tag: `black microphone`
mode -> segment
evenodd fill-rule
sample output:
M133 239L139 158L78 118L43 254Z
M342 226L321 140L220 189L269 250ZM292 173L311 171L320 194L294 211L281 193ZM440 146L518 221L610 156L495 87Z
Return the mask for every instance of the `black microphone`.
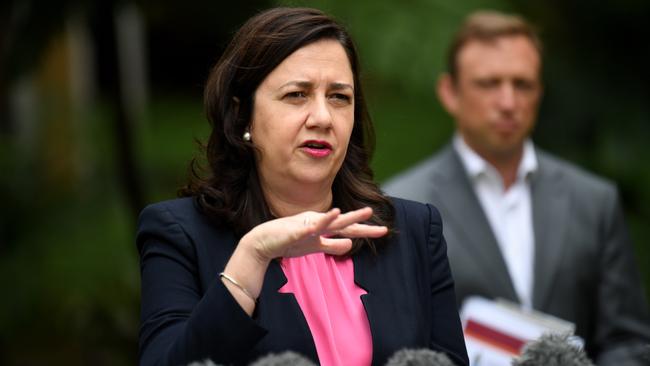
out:
M446 354L433 351L429 349L403 349L394 353L389 359L386 364L386 366L454 366L454 364Z
M316 364L307 358L297 353L290 351L286 351L278 354L270 354L262 357L257 360L248 366L285 366L289 365L296 366L316 366Z
M546 333L539 338L526 344L524 347L521 355L513 359L512 366L594 366L593 362L589 359L583 349L572 342L569 334Z

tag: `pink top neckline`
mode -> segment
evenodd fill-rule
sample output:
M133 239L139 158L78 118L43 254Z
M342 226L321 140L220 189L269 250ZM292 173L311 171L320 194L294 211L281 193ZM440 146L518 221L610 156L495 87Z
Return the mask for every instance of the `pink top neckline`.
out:
M372 360L372 340L368 318L359 296L368 293L354 283L354 266L351 258L343 258L317 253L294 258L282 258L281 267L288 281L278 292L285 293L293 293L304 315L312 334L321 365L370 365Z

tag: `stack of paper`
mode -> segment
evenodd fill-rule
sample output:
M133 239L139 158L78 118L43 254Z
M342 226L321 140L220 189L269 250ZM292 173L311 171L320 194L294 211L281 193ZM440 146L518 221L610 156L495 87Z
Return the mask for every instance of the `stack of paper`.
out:
M524 345L546 333L566 333L573 334L575 330L575 324L538 311L523 308L519 305L503 300L494 301L479 297L471 297L464 302L460 314L463 326L468 355L472 366L507 366L511 365L512 358L520 354Z

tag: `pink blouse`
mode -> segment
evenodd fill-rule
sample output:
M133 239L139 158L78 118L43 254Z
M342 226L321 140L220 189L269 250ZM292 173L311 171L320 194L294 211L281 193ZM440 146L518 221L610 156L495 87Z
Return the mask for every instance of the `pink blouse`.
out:
M367 292L354 283L354 270L352 258L344 259L320 253L315 253L300 257L281 259L281 266L288 281L278 292L285 293L293 293L305 317L314 340L319 360L321 365L370 365L372 358L372 341L369 323L360 296Z

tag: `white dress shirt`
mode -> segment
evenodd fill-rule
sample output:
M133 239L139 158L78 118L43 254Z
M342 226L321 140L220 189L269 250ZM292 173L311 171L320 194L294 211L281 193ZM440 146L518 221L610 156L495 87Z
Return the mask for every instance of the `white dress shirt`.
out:
M532 298L534 255L534 238L531 200L530 177L537 169L537 159L531 141L527 140L524 145L523 155L518 168L515 182L505 191L502 178L494 166L487 162L468 146L460 135L456 134L453 143L468 174L497 241L506 264L512 282L523 306L532 307Z

